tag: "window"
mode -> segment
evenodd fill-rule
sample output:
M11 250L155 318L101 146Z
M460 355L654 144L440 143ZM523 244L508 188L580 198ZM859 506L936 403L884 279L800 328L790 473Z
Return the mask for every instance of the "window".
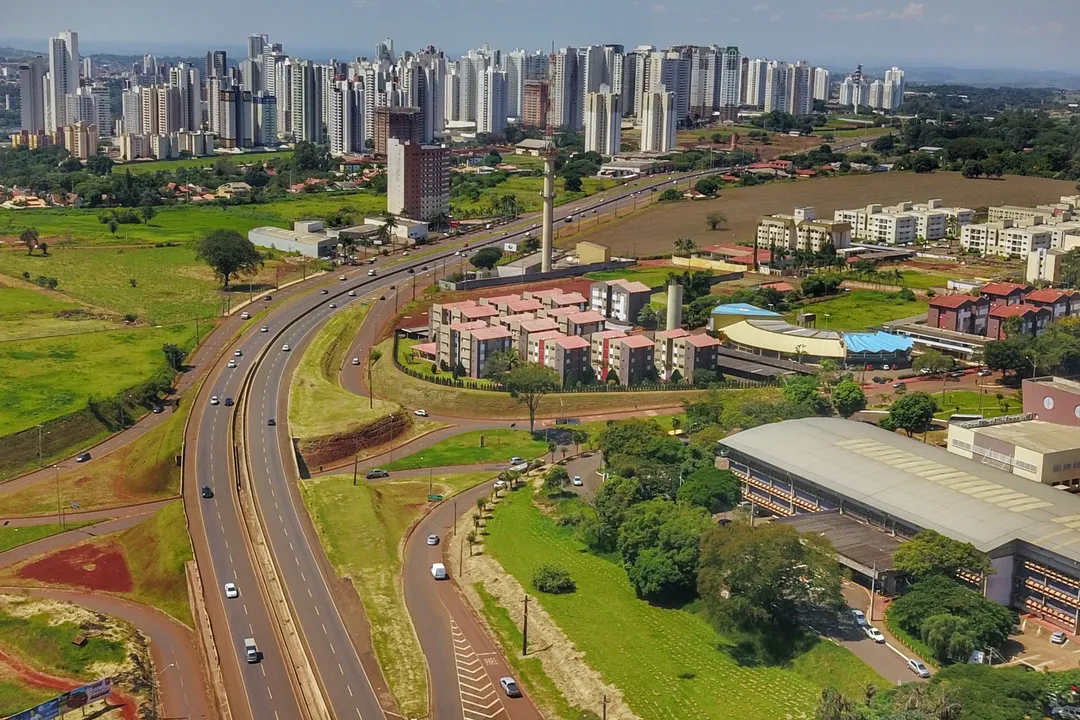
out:
M1052 410L1054 407L1054 399L1050 396L1046 396L1043 400L1043 407L1048 410ZM1078 408L1078 413L1080 413L1080 408Z

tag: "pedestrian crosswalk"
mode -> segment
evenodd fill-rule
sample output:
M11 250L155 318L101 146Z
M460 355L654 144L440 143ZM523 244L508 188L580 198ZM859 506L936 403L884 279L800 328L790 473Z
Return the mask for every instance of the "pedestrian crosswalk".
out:
M462 715L465 720L489 720L506 714L499 692L492 682L484 666L484 659L476 653L456 623L451 619L451 630L461 703Z

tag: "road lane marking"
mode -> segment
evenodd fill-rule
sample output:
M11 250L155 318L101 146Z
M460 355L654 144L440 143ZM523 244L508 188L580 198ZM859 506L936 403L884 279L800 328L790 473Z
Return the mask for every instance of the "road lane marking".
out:
M450 626L454 650L455 667L459 688L459 698L462 716L466 720L490 719L506 712L499 695L486 671L482 662L455 621L451 619Z
M269 686L267 686L267 688L268 694L271 700L273 700L273 696L271 690Z
M243 603L243 608L246 616L248 614L248 610L245 603L244 605Z
M347 684L346 686L348 691L350 695L350 697L354 697L352 689L351 691L351 686Z
M342 667L340 663L338 663L338 665L339 671L342 676L344 675L344 672Z
M320 624L322 625L322 629L324 633L324 634L328 634L326 629L325 624Z
M304 582L306 582L306 578L303 572L301 572L301 577Z
M336 654L336 651L333 646L332 643L329 643L329 646L331 650L332 654Z

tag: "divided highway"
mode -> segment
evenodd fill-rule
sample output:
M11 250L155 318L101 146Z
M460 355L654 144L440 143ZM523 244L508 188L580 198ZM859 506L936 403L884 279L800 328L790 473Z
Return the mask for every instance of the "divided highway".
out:
M324 571L326 559L299 499L287 417L287 362L334 312L328 305L359 301L345 296L348 289L375 297L391 284L402 288L421 267L454 256L454 245L416 260L381 269L380 277L367 278L365 268L347 270L348 282L313 280L280 295L295 295L259 320L269 332L252 328L235 343L243 353L233 370L224 366L231 352L210 373L198 396L187 435L184 494L192 538L203 575L204 589L234 717L282 720L303 717L272 624L272 617L260 592L252 559L248 552L238 504L230 428L234 408L224 405L226 397L237 401L246 372L265 347L265 356L253 371L244 437L252 491L267 539L305 645L334 718L370 720L387 716L377 697L386 687L371 662L369 649L354 647L346 623L337 610ZM490 647L489 641L459 598L440 629L425 621L416 623L431 671L434 718L440 720L475 718L460 683L459 665L468 648ZM671 183L667 177L565 206L555 219L627 202L633 193ZM530 229L525 217L510 230L466 238L473 248L522 238ZM254 636L264 657L260 664L245 663L243 639ZM530 702L517 701L507 709L511 718L538 718ZM228 581L239 585L240 598L225 599L222 587ZM677 177L679 181L725 171L726 167ZM318 283L332 289L329 295L310 292ZM201 486L211 486L213 498L199 498ZM448 653L447 637L451 639L461 652ZM435 668L454 667L453 674L438 672ZM210 405L209 397L218 396L220 405ZM273 428L266 423L271 416L278 422ZM369 658L367 669L360 655ZM281 351L289 343L292 352Z

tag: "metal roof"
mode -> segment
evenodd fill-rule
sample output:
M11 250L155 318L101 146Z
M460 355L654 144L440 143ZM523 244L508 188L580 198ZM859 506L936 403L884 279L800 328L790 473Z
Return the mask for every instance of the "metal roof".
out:
M833 418L810 418L770 424L740 432L720 441L723 445L822 488L892 516L915 527L934 530L987 552L1018 539L1080 564L1080 497L1022 478L865 423Z
M912 349L914 342L911 338L878 331L874 333L844 333L843 337L845 345L849 352L868 352L872 353L889 352L906 352Z
M747 303L731 303L717 305L711 312L712 314L727 315L737 315L751 317L780 317L779 313L760 308Z

